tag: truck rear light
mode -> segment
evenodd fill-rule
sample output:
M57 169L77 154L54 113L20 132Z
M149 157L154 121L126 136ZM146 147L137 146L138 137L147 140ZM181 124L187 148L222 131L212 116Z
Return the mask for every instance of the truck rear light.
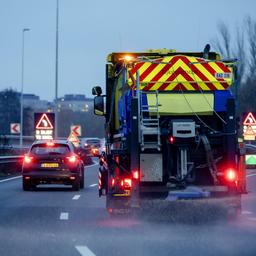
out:
M24 164L28 164L32 163L33 159L33 157L28 155L25 155L24 158L23 162Z
M132 186L132 180L127 178L121 181L121 187L126 188L131 188Z
M139 171L137 170L133 172L133 178L137 180L139 179Z
M237 174L235 170L231 168L230 168L226 170L225 175L226 180L230 182L235 182L237 179Z
M115 183L115 179L113 177L111 180L111 186L114 187Z
M170 144L174 144L174 137L173 136L169 136L168 140Z
M31 177L27 176L23 179L28 180L30 180L30 178Z
M70 180L75 180L76 179L73 175L72 177L71 175Z

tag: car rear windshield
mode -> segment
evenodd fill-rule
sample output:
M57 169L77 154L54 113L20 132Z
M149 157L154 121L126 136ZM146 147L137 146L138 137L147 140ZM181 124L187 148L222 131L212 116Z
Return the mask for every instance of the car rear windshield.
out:
M39 145L34 145L31 150L31 154L32 153L36 155L55 155L53 154L60 155L65 155L69 153L70 151L69 147L67 145L63 144L56 144L53 146L48 146L45 144L37 144Z
M100 140L92 139L88 140L85 142L88 144L94 145L95 144L100 144Z

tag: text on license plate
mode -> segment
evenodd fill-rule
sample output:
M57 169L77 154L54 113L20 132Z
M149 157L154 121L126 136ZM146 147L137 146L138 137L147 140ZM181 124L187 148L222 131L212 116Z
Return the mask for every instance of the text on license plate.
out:
M59 167L59 164L57 163L43 163L42 162L41 167L46 168L54 168Z

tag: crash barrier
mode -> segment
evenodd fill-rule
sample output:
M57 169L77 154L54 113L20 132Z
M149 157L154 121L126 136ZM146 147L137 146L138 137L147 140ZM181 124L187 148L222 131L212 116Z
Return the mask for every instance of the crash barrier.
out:
M23 157L23 155L17 155L13 156L0 156L0 178L19 174L21 173L21 169Z

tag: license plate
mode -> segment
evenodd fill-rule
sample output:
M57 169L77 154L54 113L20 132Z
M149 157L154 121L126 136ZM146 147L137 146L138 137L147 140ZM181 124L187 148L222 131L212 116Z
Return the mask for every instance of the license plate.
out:
M43 163L42 162L41 167L46 168L54 168L59 167L59 164L57 163Z

